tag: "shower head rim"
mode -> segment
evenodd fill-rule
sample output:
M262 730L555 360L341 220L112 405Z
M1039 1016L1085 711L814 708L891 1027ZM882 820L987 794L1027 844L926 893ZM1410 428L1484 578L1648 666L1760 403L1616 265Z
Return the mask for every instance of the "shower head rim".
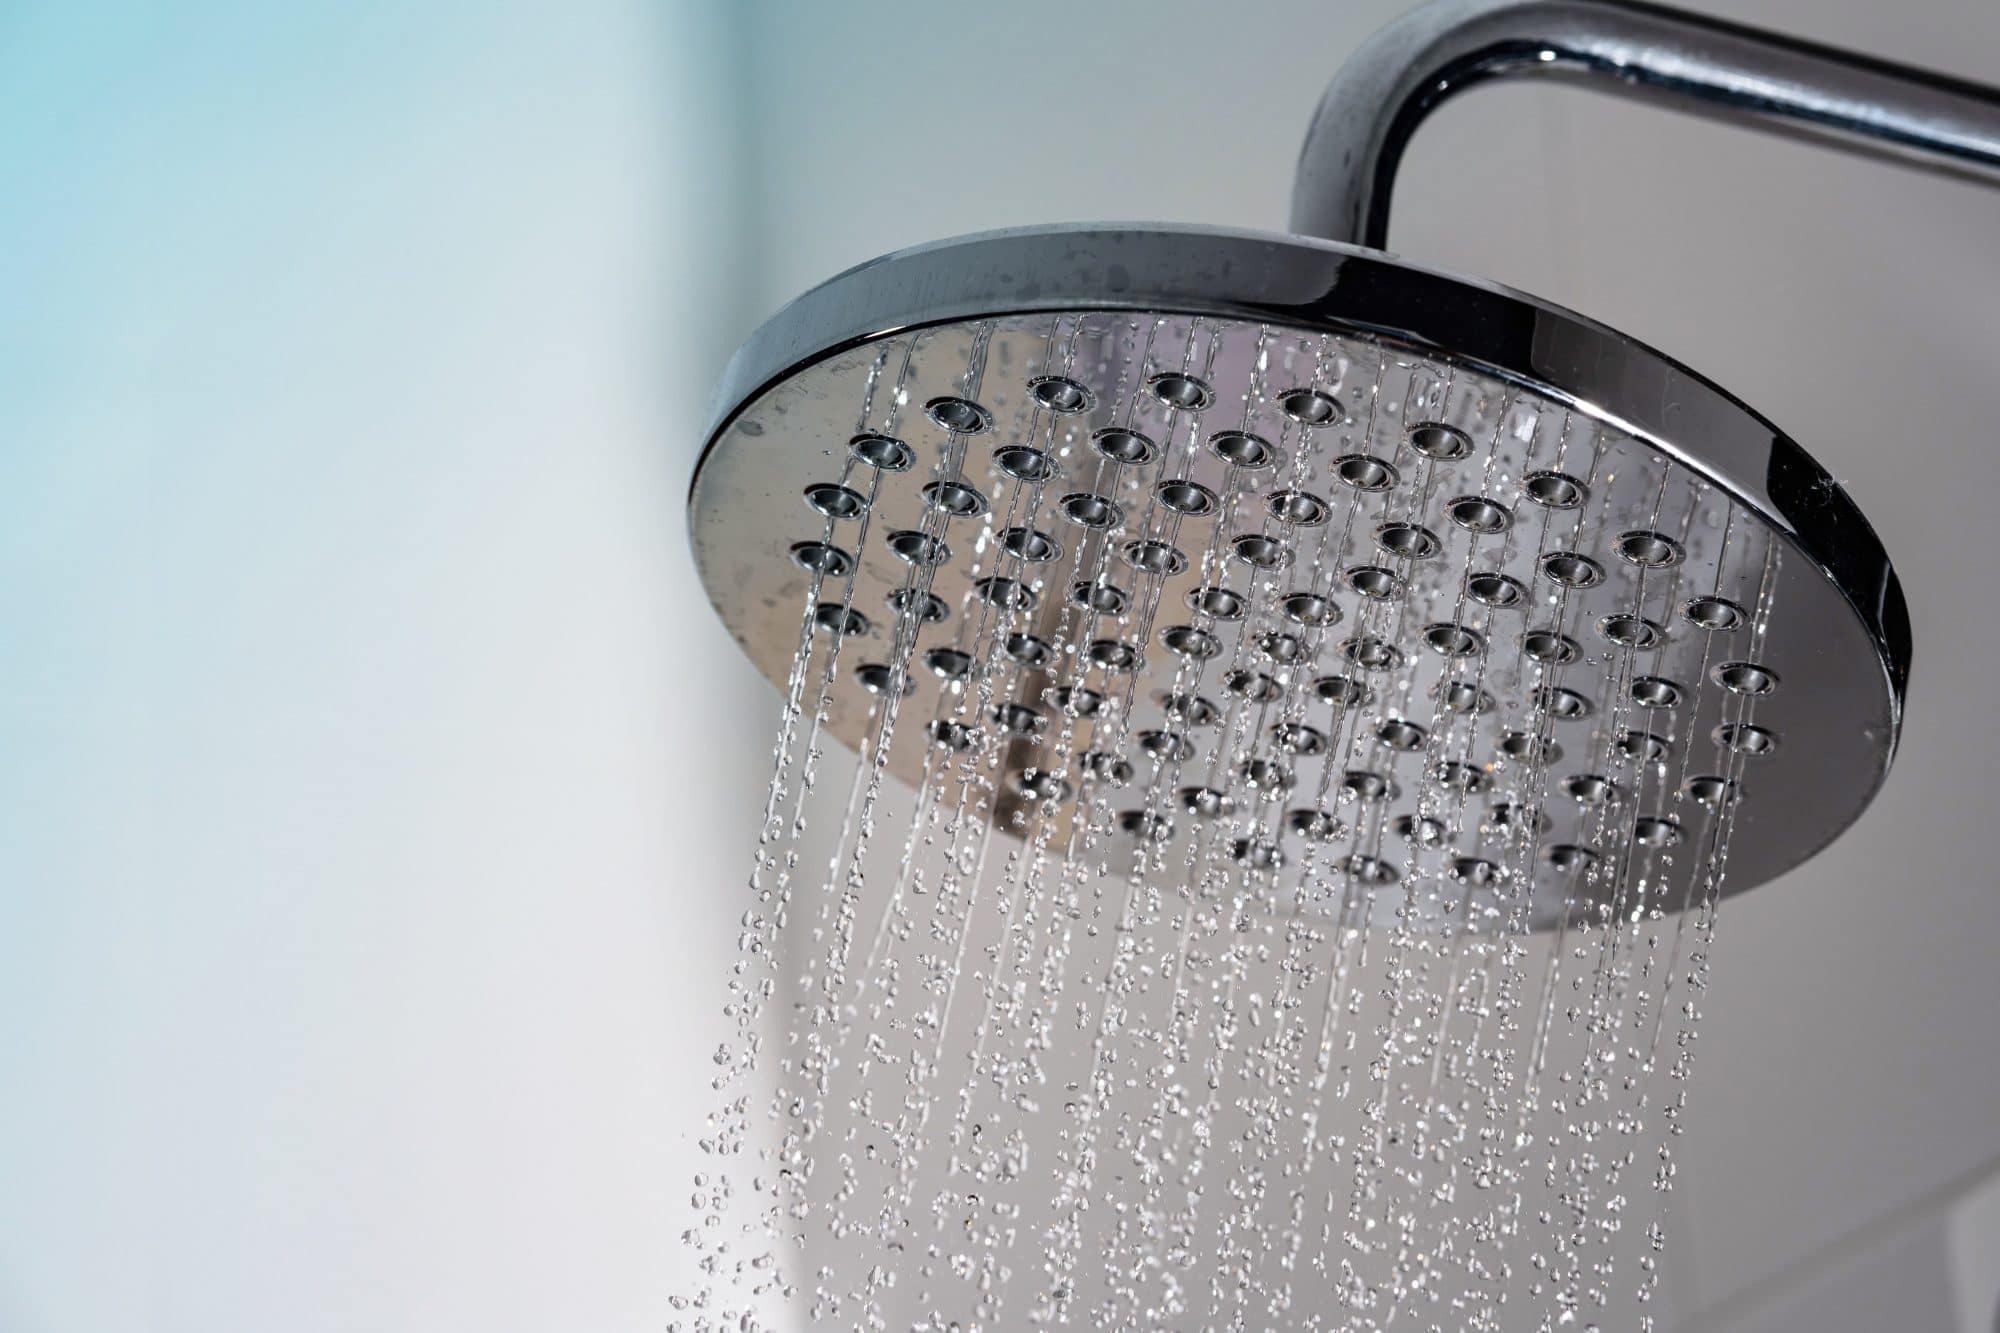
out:
M1586 316L1498 284L1409 262L1386 252L1292 235L1188 225L1083 223L995 230L911 247L849 269L795 299L759 328L727 363L689 497L690 535L699 548L698 489L703 468L737 419L767 392L827 358L877 340L930 327L1041 313L1129 312L1203 316L1362 337L1531 389L1629 435L1702 476L1778 534L1843 600L1872 648L1887 718L1855 817L1870 804L1887 776L1900 734L1911 647L1907 609L1893 568L1873 530L1831 476L1801 446L1741 400L1677 360ZM1791 865L1804 861L1844 831L1851 818L1796 849ZM720 613L727 592L704 572L704 585Z

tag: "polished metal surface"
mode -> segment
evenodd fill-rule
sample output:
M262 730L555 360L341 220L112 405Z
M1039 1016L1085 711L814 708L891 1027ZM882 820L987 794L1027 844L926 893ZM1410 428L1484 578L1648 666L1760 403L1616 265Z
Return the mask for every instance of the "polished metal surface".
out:
M1907 613L1893 570L1872 531L1836 483L1772 425L1695 373L1618 333L1523 294L1326 242L1220 230L1069 226L998 232L908 250L851 270L806 294L757 332L730 363L690 500L690 529L701 576L722 618L767 676L782 682L792 662L811 577L792 550L827 530L803 495L838 479L855 426L858 387L917 330L932 330L930 347L973 347L985 370L979 394L948 378L912 386L913 427L941 430L959 409L946 405L919 420L923 403L965 394L992 417L964 476L997 498L1008 493L983 471L1039 406L1070 408L1078 442L1112 423L1104 384L1056 384L1030 353L1046 344L1053 314L1151 317L1097 322L1092 335L1112 345L1152 321L1195 344L1192 323L1277 338L1331 338L1352 360L1357 384L1369 362L1407 376L1419 362L1485 388L1462 427L1512 396L1550 414L1568 411L1602 439L1626 480L1672 472L1694 519L1686 566L1719 560L1732 532L1755 533L1774 563L1771 632L1756 651L1656 673L1703 697L1674 733L1749 755L1728 887L1733 892L1766 881L1808 857L1856 819L1880 785L1895 751L1910 653ZM1666 631L1664 650L1686 656L1702 631L1688 620L1650 626L1607 603L1591 612L1594 655ZM1566 502L1560 487L1528 477L1531 443L1506 456L1502 500L1520 515ZM830 730L853 745L871 704L858 686L835 701ZM1780 686L1757 700L1754 726L1722 710L1765 677L1713 669L1749 661ZM1404 447L1443 466L1461 454L1452 430L1410 431ZM895 578L901 565L878 533L857 554L872 589ZM1321 412L1310 394L1272 383L1272 411L1303 423ZM1624 576L1664 556L1639 535L1608 559ZM1449 542L1495 521L1488 508L1465 504L1440 531ZM1167 375L1151 390L1160 411L1199 396ZM1304 499L1269 498L1285 522L1312 518ZM971 583L938 585L955 616L974 593ZM1644 505L1629 489L1606 520L1621 522ZM1210 380L1240 386L1247 363L1231 361ZM1666 696L1658 681L1632 679L1631 698ZM886 638L867 648L864 635L852 661L882 660ZM1121 438L1101 446L1106 457L1139 447ZM1345 484L1364 491L1373 478L1358 466ZM882 632L883 608L855 599ZM1447 626L1428 650L1454 652ZM1737 569L1735 600L1749 596ZM1604 528L1607 552L1621 528ZM1589 783L1570 794L1585 806Z
M1291 229L1301 234L1385 248L1394 177L1407 142L1429 114L1460 91L1503 77L1552 77L1679 110L1985 183L2000 184L2000 89L1665 7L1609 0L1435 0L1395 21L1364 44L1336 74L1322 98L1302 149L1293 193Z

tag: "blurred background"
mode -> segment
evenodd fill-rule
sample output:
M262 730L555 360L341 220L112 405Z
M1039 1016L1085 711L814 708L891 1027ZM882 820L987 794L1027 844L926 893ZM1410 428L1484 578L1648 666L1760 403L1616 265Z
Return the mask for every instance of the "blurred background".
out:
M0 851L0 1329L65 1330L658 1328L689 1277L679 1235L777 700L727 640L694 579L680 511L717 371L738 340L800 289L888 249L967 231L1052 220L1145 219L1281 227L1296 148L1325 78L1401 1L957 5L610 0L296 4L17 1L0 15ZM1458 101L1419 136L1397 192L1396 250L1570 304L1693 364L1779 422L1847 483L1901 568L1919 639L1905 749L1882 799L1832 851L1725 912L1666 1274L1672 1327L1694 1333L2000 1328L2000 898L1985 837L2000 730L1992 699L2000 320L2000 195L1558 89L1505 87ZM1895 59L2000 83L2000 8L1973 0L1713 0L1695 7Z

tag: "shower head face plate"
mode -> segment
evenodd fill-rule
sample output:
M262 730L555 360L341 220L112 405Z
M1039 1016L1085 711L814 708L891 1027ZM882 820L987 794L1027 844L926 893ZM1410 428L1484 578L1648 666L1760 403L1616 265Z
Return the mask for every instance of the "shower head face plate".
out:
M1430 883L1429 906L1497 924L1516 908L1538 929L1631 883L1670 910L1699 897L1714 844L1728 838L1728 893L1763 883L1809 857L1860 815L1894 755L1910 646L1901 593L1873 535L1832 480L1768 423L1691 372L1607 329L1522 295L1330 244L1229 232L1054 228L969 238L878 260L800 298L739 352L690 499L691 536L704 583L723 621L768 678L785 688L801 646L834 659L822 727L847 746L879 745L884 710L896 717L884 767L914 787L941 750L990 776L995 828L1022 835L1051 820L1093 842L1205 836L1215 856L1243 847L1300 909L1367 894L1381 916L1404 875Z

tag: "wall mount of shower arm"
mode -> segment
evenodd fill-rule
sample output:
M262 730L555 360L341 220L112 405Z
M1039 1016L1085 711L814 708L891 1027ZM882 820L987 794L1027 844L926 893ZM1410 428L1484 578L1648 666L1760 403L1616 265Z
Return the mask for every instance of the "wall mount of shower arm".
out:
M2000 187L2000 89L1671 8L1617 0L1437 0L1400 17L1361 46L1329 83L1304 142L1296 175L1290 225L1297 234L1385 249L1393 181L1408 141L1430 113L1463 90L1500 78L1551 76L1720 121L1745 125L1913 167Z

